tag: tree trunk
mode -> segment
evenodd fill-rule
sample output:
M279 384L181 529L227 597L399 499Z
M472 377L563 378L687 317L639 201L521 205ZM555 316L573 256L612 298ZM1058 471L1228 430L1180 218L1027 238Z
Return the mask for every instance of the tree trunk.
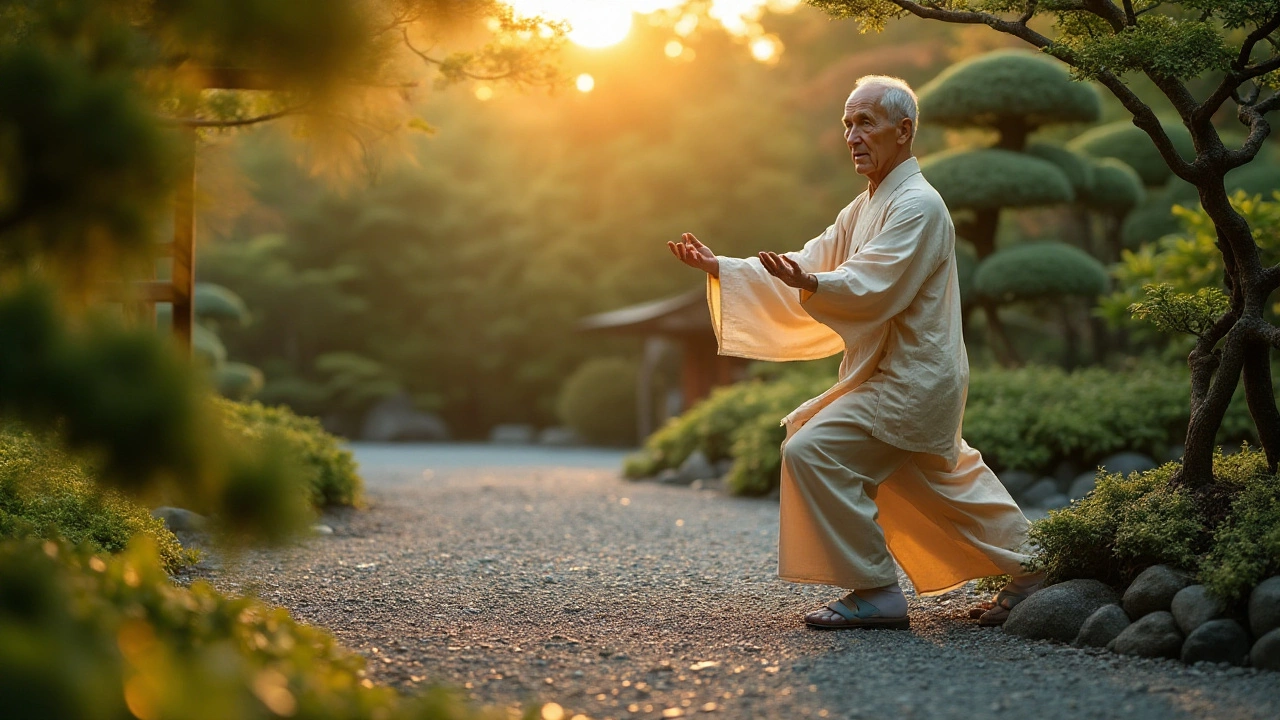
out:
M1277 462L1280 458L1280 413L1277 409L1271 371L1269 345L1255 339L1245 345L1244 352L1243 380L1246 400L1259 437L1260 443L1267 457L1269 472L1275 473L1277 469Z
M1060 301L1060 318L1063 326L1064 336L1064 350L1062 360L1064 368L1069 371L1079 366L1079 336L1073 316L1070 298L1064 298Z

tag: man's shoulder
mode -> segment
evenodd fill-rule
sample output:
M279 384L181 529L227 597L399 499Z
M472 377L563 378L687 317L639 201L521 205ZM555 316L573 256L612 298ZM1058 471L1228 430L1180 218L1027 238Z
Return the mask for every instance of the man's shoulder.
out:
M927 217L949 216L949 212L944 201L939 193L920 173L916 173L901 184L890 203L920 212Z

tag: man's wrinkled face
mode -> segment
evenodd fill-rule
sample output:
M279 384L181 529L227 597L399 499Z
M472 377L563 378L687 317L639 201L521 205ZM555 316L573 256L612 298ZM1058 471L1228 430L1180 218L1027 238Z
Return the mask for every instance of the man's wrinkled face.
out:
M879 101L885 89L875 86L865 86L855 90L846 102L843 120L846 142L857 172L862 175L883 176L896 157L902 145L911 141L910 120L905 120L895 123Z

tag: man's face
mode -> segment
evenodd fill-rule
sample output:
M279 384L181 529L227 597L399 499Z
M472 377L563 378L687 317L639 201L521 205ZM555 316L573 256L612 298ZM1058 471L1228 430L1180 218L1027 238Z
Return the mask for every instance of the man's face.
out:
M855 90L846 102L843 120L845 128L845 139L857 172L862 175L883 176L898 154L903 145L910 142L910 120L904 120L895 124L880 103L883 87L865 86Z

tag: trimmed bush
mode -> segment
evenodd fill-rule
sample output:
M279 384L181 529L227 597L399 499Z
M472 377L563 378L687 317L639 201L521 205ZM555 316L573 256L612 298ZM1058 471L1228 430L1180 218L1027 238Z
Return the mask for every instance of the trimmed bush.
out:
M375 686L364 677L364 658L339 646L328 631L296 622L287 611L252 599L224 596L202 580L185 589L171 584L153 548L141 542L115 558L89 554L63 543L30 541L0 543L0 697L6 698L5 717L14 720L44 720L48 718L165 718L170 720L295 718L299 720L442 720L478 716L438 689L414 698L401 697L391 688Z
M1067 148L1095 158L1115 158L1125 163L1136 171L1146 186L1151 187L1162 186L1173 177L1172 172L1146 132L1135 126L1129 121L1119 121L1091 129L1069 142ZM1195 150L1188 130L1178 120L1162 121L1162 126L1180 155L1187 160L1195 159Z
M634 446L637 434L637 367L634 362L620 358L598 358L585 362L566 380L557 403L558 416L589 444L612 446Z
M1158 457L1184 437L1188 418L1186 395L1189 382L1185 369L1151 364L1134 366L1118 372L1095 367L1069 373L1058 368L1029 366L1015 370L995 369L979 370L972 373L962 435L996 471L1013 469L1047 473L1065 459L1087 468L1115 451L1134 450ZM781 466L779 448L785 434L778 421L797 406L830 387L834 379L825 373L792 372L768 382L753 380L716 390L710 397L663 426L627 464L628 477L644 477L679 465L695 450L702 450L710 460L735 459L728 480L729 489L740 494L764 494L777 485ZM1224 443L1250 437L1252 425L1241 397L1230 406L1219 436Z
M194 286L193 308L194 314L201 319L209 319L217 321L231 321L237 324L246 324L250 317L248 309L243 300L235 293L226 287L212 283L198 282Z
M1029 144L1025 150L1027 154L1049 162L1059 169L1067 178L1077 199L1088 197L1093 192L1095 160L1087 157L1059 145L1039 142Z
M1066 66L1044 54L1021 50L1001 50L971 58L949 67L919 90L921 121L951 127L994 127L1012 117L1032 129L1049 124L1096 121L1100 113L1100 101L1097 91L1089 84L1072 81Z
M1050 583L1075 578L1095 578L1121 588L1151 565L1165 564L1193 572L1213 593L1229 601L1240 601L1260 581L1280 571L1280 479L1267 473L1265 454L1247 447L1242 452L1228 456L1217 453L1214 464L1216 482L1205 495L1169 483L1178 465L1171 463L1144 473L1099 475L1095 490L1088 496L1034 524L1028 540L1037 548L1031 563L1047 572Z
M979 294L1004 302L1047 297L1078 296L1091 297L1099 295L1108 290L1109 280L1105 267L1090 255L1075 247L1055 242L1041 242L1020 245L996 252L979 265L973 278L974 288Z
M264 384L263 372L254 367L245 363L227 362L215 370L213 374L216 389L220 395L229 399L239 401L245 401L251 398L261 390Z
M1091 161L1093 183L1087 192L1078 197L1089 208L1104 214L1122 216L1132 211L1144 202L1146 195L1141 179L1133 169L1119 160L1112 158L1104 158Z
M114 553L122 551L134 536L147 536L155 546L161 563L166 570L175 570L194 561L194 554L184 550L162 520L151 517L147 509L116 492L102 487L95 482L92 472L82 463L75 460L53 442L12 424L0 425L0 538L33 537L48 539L63 538L75 545L82 544L94 551Z
M266 438L271 438L283 444L287 454L297 461L310 489L311 503L316 508L331 506L354 506L360 503L362 485L353 456L341 446L338 439L324 430L317 419L297 415L285 407L268 407L256 402L241 403L219 398L217 405L222 411L230 434L250 442L259 442Z
M920 163L923 175L937 190L952 211L965 209L974 210L1040 206L1070 202L1075 198L1070 181L1054 164L1036 157L1001 149L979 149L941 152L924 158Z

